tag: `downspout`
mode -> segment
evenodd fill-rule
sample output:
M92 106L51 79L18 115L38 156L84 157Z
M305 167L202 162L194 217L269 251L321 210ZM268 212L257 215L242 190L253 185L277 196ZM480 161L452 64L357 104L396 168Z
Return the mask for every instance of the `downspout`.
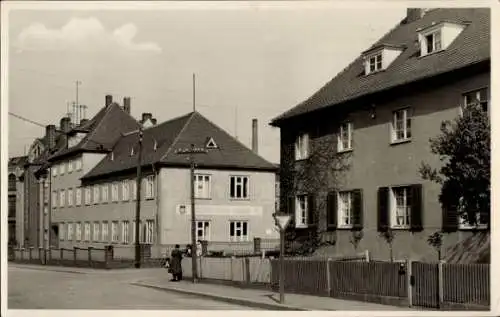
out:
M156 194L156 209L154 210L155 224L155 231L156 235L155 244L159 245L161 244L160 215L159 217L160 203L160 183L161 185L160 178L160 170L155 168L154 162L152 165L153 173L155 176L156 182L155 187L156 191L155 196Z

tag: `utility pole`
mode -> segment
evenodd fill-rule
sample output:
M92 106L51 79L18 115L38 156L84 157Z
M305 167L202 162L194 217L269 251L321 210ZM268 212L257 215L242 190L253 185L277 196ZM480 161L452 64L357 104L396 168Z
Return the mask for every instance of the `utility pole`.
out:
M190 179L191 218L191 239L192 269L193 283L196 283L198 275L197 272L197 252L196 229L196 222L195 199L195 186L194 182L196 162L195 164L195 154L206 154L207 150L204 148L196 148L192 143L190 149L177 149L175 154L186 154L189 156L190 164Z
M140 268L141 264L141 259L140 238L140 219L141 197L141 188L142 172L141 168L142 160L142 152L143 132L142 127L138 130L139 140L139 145L137 165L136 191L136 205L135 238L135 268Z

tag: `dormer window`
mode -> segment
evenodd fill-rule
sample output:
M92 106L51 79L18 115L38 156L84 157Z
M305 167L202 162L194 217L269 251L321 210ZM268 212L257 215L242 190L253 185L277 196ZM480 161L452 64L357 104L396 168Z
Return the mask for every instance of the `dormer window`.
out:
M370 73L373 72L378 71L382 69L382 53L379 53L375 55L370 57L369 59L370 69Z
M387 69L392 62L402 53L404 47L396 45L390 44L380 44L364 52L363 53L364 64L365 72L365 76L380 71Z
M466 25L457 23L447 22L443 22L437 23L433 22L430 26L417 30L419 39L421 56L424 56L447 49L452 42L458 37L458 35L462 32Z

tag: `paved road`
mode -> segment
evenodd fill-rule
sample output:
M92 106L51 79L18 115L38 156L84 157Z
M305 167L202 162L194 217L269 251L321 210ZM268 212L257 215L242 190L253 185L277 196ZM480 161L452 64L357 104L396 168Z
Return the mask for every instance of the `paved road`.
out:
M8 265L8 309L142 309L147 310L151 309L202 310L250 310L251 308L210 300L130 285L130 283L144 277L145 275L154 276L158 271L137 270L115 271L103 271L83 273L74 273L61 271L57 272L48 270Z

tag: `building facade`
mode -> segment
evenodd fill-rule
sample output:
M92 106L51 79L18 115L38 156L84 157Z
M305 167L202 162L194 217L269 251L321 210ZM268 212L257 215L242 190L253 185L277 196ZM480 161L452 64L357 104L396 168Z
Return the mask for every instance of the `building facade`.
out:
M19 246L24 241L23 230L20 230L24 227L18 224L23 224L24 207L23 184L20 179L22 175L27 158L25 155L21 157L16 157L9 159L8 166L8 245Z
M445 258L450 256L454 245L472 237L472 230L488 230L488 223L483 223L473 228L457 216L455 211L442 211L439 201L440 185L422 179L418 171L423 162L439 167L439 157L431 153L429 139L439 135L442 122L459 117L462 107L477 101L489 112L490 76L489 33L489 9L408 9L408 16L374 45L310 98L271 122L281 129L281 198L282 210L294 214L294 230L300 237L312 230L320 233L324 241L330 241L332 245L321 251L339 255L348 255L367 249L375 259L388 260L390 247L382 235L388 232L393 233L393 257L397 259L436 260L438 254L426 239L435 231L446 232L443 249ZM297 186L296 171L304 167L315 150L326 144L330 145L329 149L347 163L347 167L336 174L334 186L326 186L319 192L308 191L306 186Z

